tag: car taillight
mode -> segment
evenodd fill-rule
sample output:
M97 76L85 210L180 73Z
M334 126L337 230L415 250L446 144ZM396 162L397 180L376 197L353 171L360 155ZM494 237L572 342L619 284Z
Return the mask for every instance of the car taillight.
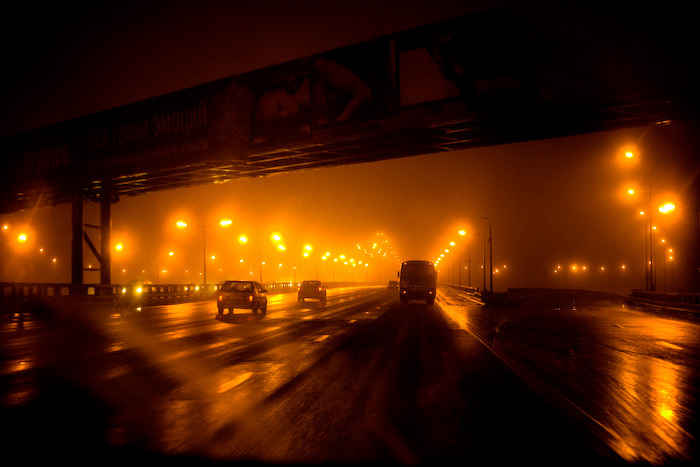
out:
M219 301L223 301L223 295L219 295L218 298Z
M322 287L319 286L318 289L319 293L322 289Z
M249 295L248 298L249 302L252 302L253 300L253 295Z

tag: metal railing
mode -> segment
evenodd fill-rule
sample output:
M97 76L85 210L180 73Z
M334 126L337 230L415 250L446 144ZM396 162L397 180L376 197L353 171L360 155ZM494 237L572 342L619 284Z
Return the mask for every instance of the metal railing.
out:
M95 302L116 302L123 299L134 299L134 293L128 290L124 292L125 284L102 285L98 284L75 285L55 283L0 283L0 310L4 312L13 310L19 307L42 303L46 304L90 301ZM138 295L139 302L145 306L152 305L214 300L219 284L151 284L147 283L141 285L141 291ZM262 284L269 294L296 293L298 284L292 282L277 282ZM356 285L360 283L325 283L329 288Z
M684 308L689 308L697 310L700 310L700 293L696 292L687 292L683 293L679 292L674 293L668 292L657 292L634 289L630 295L630 299L648 303L669 306L680 306Z

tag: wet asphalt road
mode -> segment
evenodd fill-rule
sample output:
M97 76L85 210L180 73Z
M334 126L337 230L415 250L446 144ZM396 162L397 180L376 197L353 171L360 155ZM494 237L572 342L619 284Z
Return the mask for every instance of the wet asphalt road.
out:
M107 457L113 460L153 457L160 461L248 461L267 463L364 463L387 462L409 465L439 461L492 463L534 461L541 463L586 465L641 460L625 456L627 451L597 423L618 428L592 409L609 403L604 386L597 392L566 382L571 374L555 378L538 368L547 368L567 354L569 343L580 357L589 353L576 337L559 339L557 348L538 349L522 337L538 327L526 326L522 307L515 316L512 310L487 310L454 292L445 292L433 307L414 302L401 306L395 293L382 288L330 290L325 308L316 302L299 304L292 295L272 297L265 320L245 313L217 317L213 303L185 304L150 308L139 314L122 316L103 309L90 312L30 315L20 326L16 319L3 319L3 423L5 446L30 457ZM682 453L660 449L660 455L682 460L692 453L679 436L670 440ZM602 382L609 379L603 364L601 370L588 370ZM552 330L550 319L537 325L543 334ZM526 313L537 317L551 306ZM552 340L538 336L539 348ZM574 320L567 329L582 328ZM579 391L565 392L566 383ZM610 360L603 352L600 362ZM39 439L44 449L35 449Z
M548 291L524 290L513 294L518 308L464 307L463 293L453 290L443 293L442 309L464 329L468 329L545 398L582 422L627 462L656 465L679 464L695 464L698 459L698 396L700 392L700 315L688 311L630 305L621 297L577 291Z

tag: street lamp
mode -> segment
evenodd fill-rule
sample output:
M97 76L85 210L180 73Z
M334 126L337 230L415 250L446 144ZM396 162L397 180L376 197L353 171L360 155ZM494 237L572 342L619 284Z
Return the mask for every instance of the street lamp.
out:
M672 214L678 208L685 211L689 211L693 213L694 220L688 223L696 224L697 228L696 227L697 232L700 232L700 210L682 206L676 206L674 203L668 202L663 205L659 207L659 212L666 215Z
M491 224L491 222L489 218L485 217L483 217L483 219L487 220L489 224L489 239L488 237L490 256L490 290L492 294L493 292L493 266L492 245Z
M207 284L206 271L206 226L196 224L192 224L193 227L197 227L202 229L202 244L203 266L203 284L205 285ZM176 225L180 228L184 228L189 227L187 223L183 221L177 221Z
M485 254L486 250L485 246L486 242L486 238L485 235L474 233L476 234L471 234L477 236L481 236L483 241L482 265L483 275L483 288L485 291L486 287L486 279L485 258ZM470 270L470 276L471 274L471 268ZM471 282L470 280L469 278L469 282Z
M652 211L651 207L652 203L652 190L638 190L641 192L648 192L648 211L640 211L640 215L647 215L648 222L645 228L645 254L646 258L645 271L646 290L655 291L654 276L654 244L653 233L655 229L652 219ZM636 194L636 190L630 188L627 193L632 196Z
M646 282L646 290L655 291L656 287L654 281L654 248L653 231L654 229L652 215L652 168L650 163L648 164L649 176L649 190L643 190L648 192L648 230L649 234L648 251L648 260L645 266ZM632 151L628 151L624 154L626 158L631 160L636 158L636 154ZM627 191L631 195L635 194L634 190L631 189Z
M666 203L658 208L661 213L667 214L674 210L675 209L675 205L672 203Z
M463 250L460 249L459 256L459 274L458 285L462 286L461 285L462 267L462 256ZM460 229L458 232L459 237L460 236L464 236L466 235L466 231L464 229Z
M258 242L259 244L259 256L259 281L262 285L263 281L263 274L262 269L264 262L263 264L262 257L262 242ZM238 238L238 242L242 245L247 244L249 240L248 236L247 235L241 234Z

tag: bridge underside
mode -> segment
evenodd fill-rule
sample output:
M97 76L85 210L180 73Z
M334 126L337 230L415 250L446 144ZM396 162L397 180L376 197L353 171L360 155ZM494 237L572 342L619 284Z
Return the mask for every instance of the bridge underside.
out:
M423 110L414 113L406 112L399 118L366 122L344 131L317 131L311 141L301 143L263 147L243 160L232 160L228 163L213 162L131 175L110 180L112 197L142 195L150 192L215 183L224 183L238 178L259 177L288 172L352 164L497 145L667 123L680 116L677 109L667 101L637 101L633 99L620 99L594 108L530 108L520 111L512 111L484 118L477 115L465 118L460 106L430 109L440 115L440 123L433 123L433 115ZM103 195L105 187L102 180L92 180L83 189L84 199L98 201ZM60 202L69 202L64 193L43 191L42 195ZM454 113L454 118L445 118L450 112Z

